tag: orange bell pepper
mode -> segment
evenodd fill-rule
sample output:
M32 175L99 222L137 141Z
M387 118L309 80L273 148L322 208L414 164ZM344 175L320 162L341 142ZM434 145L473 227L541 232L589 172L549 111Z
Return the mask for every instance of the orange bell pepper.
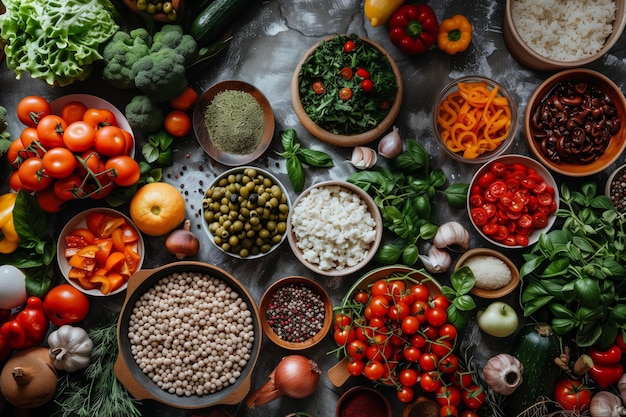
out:
M464 51L468 48L472 38L472 26L468 19L465 16L458 14L441 22L438 29L437 44L439 49L451 55Z

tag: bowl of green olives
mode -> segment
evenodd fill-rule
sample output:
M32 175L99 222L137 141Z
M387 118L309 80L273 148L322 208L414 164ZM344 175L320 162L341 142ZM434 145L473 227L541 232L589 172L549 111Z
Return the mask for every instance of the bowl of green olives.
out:
M242 166L225 171L214 180L205 191L202 202L202 224L212 243L222 251L233 257L243 259L256 259L267 255L274 251L287 237L287 218L292 205L285 186L273 175L267 171L253 166Z

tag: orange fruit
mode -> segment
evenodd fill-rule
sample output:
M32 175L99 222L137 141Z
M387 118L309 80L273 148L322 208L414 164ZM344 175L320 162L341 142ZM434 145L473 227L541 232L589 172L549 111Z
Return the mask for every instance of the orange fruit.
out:
M141 187L132 198L130 204L130 215L132 220L140 231L151 236L162 236L174 230L185 219L185 203L184 198L177 188L170 184L162 182L156 182L154 183L149 183Z

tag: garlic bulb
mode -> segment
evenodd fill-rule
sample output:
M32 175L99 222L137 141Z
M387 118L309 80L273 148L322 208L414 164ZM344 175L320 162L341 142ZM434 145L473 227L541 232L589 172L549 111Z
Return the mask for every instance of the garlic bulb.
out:
M445 248L447 247L453 250L464 251L468 249L470 245L470 233L459 223L455 221L450 221L439 226L438 230L433 240L434 245L439 248Z
M448 252L435 246L431 246L429 250L427 256L423 255L419 255L419 258L423 264L426 270L432 273L441 273L447 271L451 264L451 258Z
M356 146L353 150L351 159L350 161L352 165L359 169L368 169L375 165L377 161L377 153L372 149L368 147Z
M494 356L489 359L485 365L483 370L485 382L494 391L503 395L511 395L515 390L523 381L522 374L523 370L523 366L517 358L509 354L502 353Z
M591 401L589 410L592 417L617 417L626 415L626 411L623 406L620 397L608 391L600 391L593 396Z
M90 362L91 351L93 347L93 343L88 334L84 329L68 325L63 325L55 331L50 334L48 338L49 352L54 367L59 370L64 370L68 372L74 372L80 369L87 367Z
M381 139L378 146L378 153L382 156L386 158L393 158L399 154L402 150L402 141L399 134L398 128L394 125L391 132L390 132Z

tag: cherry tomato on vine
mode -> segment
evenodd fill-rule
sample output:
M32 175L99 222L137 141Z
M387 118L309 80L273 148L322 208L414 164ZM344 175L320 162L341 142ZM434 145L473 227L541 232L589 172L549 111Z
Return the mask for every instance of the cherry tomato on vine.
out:
M334 317L334 324L335 328L342 328L348 326L352 323L352 318L348 315L340 313L336 313Z
M436 400L439 405L443 406L447 405L451 405L457 407L462 403L461 390L457 387L453 385L442 385L436 392Z
M96 134L94 144L94 149L100 154L106 156L115 156L124 154L127 148L125 136L121 129L114 126L104 126L96 131Z
M419 374L416 370L411 368L401 370L398 376L399 380L402 385L410 387L414 386L418 382Z
M9 185L11 189L15 192L17 192L21 189L22 189L28 192L32 191L33 190L28 190L21 181L19 177L19 174L17 170L15 170L10 174L9 179Z
M18 170L20 180L27 189L34 191L41 191L52 183L52 178L44 175L43 168L43 163L41 157L31 157L22 162Z
M54 183L53 188L54 192L60 199L67 200L83 197L85 194L81 187L83 182L83 178L79 175L74 173L62 179L57 179Z
M19 165L19 160L25 156L25 149L22 141L19 137L14 139L7 150L6 157L7 155L7 161L16 169Z
M350 341L354 340L355 336L355 330L348 326L341 328L337 328L334 333L334 340L338 345L342 346L350 342Z
M36 199L39 206L46 212L51 213L55 213L61 211L63 204L67 201L60 198L56 195L51 187L48 187L41 190L36 193Z
M382 296L386 297L390 300L391 299L389 286L388 285L387 281L383 279L382 279L375 281L370 290L371 296L374 297L379 295Z
M355 293L354 299L357 303L361 304L366 305L369 300L369 294L365 291L360 290Z
M560 404L563 409L573 411L573 410L582 411L588 408L590 404L592 395L590 389L580 380L572 380L566 378L558 381L554 389L554 399Z
M461 412L460 417L479 417L478 414L471 410L465 410Z
M409 362L418 362L420 358L422 355L422 353L420 349L414 346L410 345L411 346L406 346L403 350L403 357Z
M51 114L51 108L49 103L44 97L32 95L24 97L18 102L17 111L18 119L25 125L31 127L36 127L40 120L46 116Z
M39 138L38 139L37 129L33 127L27 127L22 130L20 134L20 138L24 146L24 148L27 148L33 144L33 142L38 140Z
M191 130L191 119L188 114L182 111L178 110L174 110L165 115L164 126L165 130L170 134L175 137L182 137L187 135Z
M372 298L370 302L369 307L371 308L372 312L375 316L382 317L386 315L389 309L389 300L385 297L381 295L377 295Z
M386 369L385 365L379 361L370 361L366 364L364 368L363 373L365 377L372 381L382 378L384 376Z
M450 374L454 373L458 369L459 363L458 357L453 354L449 354L441 359L438 367L439 371L446 374Z
M428 352L424 352L420 357L418 361L421 369L424 371L433 371L437 369L438 365L438 360L436 355Z
M191 87L186 87L181 94L176 97L172 98L169 102L170 106L175 110L188 111L192 109L195 105L197 101L198 97L198 93Z
M118 126L117 121L113 112L107 109L88 108L85 112L83 116L83 120L90 124L97 130L107 126Z
M346 348L346 352L351 358L358 359L362 359L365 355L365 351L367 347L366 343L360 340L355 338L355 339L347 343Z
M345 87L340 89L338 94L340 99L343 101L347 101L351 99L353 95L353 94L352 90L348 87Z
M38 139L40 143L44 148L49 149L60 146L64 146L63 137L64 132L67 127L66 122L59 116L51 114L40 119L36 127Z
M66 122L69 125L77 121L82 121L85 113L87 110L87 106L79 101L70 101L64 105L61 112L61 116Z
M362 360L356 359L352 359L348 362L347 366L348 372L353 376L358 376L362 374L364 370L365 366L365 362Z
M458 332L456 328L453 324L449 323L442 325L439 330L439 336L447 340L454 342L457 336Z
M411 291L414 295L416 301L423 301L425 302L429 301L430 296L430 292L427 286L423 284L416 284L411 287Z
M134 159L127 155L118 155L108 159L105 164L105 169L108 175L113 181L116 184L123 187L127 187L136 184L140 177L140 168L138 163Z
M399 301L389 306L387 313L387 315L391 320L399 322L401 321L409 315L409 311L410 309L408 305L401 301Z
M70 175L75 169L77 165L77 161L72 151L65 147L57 147L47 150L42 159L43 168L45 174L53 178L64 178Z
M411 402L414 396L414 392L413 389L407 386L401 386L397 391L397 397L399 401L403 403L407 403Z
M402 320L401 327L402 332L406 335L411 335L416 334L420 327L420 323L416 316L410 315L408 315Z
M476 410L483 406L485 402L486 395L484 389L477 385L472 385L462 392L462 400L465 406L472 410Z
M441 407L440 412L440 417L458 417L458 410L455 406L451 405L445 405Z
M92 125L82 120L78 120L68 125L63 135L63 142L68 149L74 152L82 152L91 148L94 144L96 132Z
M420 377L420 381L419 382L422 389L427 392L435 392L442 384L442 382L437 371L430 371L428 372L423 372Z
M431 301L432 305L438 307L442 308L445 312L450 305L450 300L445 296L441 294L433 297Z
M446 310L440 307L436 306L427 310L426 315L427 322L432 326L439 327L445 324L447 320L447 315Z

